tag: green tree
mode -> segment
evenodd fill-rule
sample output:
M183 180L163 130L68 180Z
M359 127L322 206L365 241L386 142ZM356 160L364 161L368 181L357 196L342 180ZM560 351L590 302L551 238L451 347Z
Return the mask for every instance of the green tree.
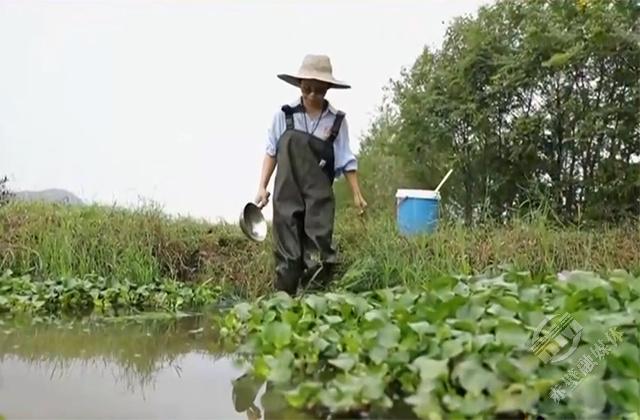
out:
M365 141L361 160L365 162L383 150L387 159L398 159L408 178L425 188L433 188L451 166L455 171L442 194L448 210L471 223L481 218L504 219L519 211L547 203L562 220L616 221L640 214L640 49L637 23L640 16L640 4L636 1L526 1L504 0L479 9L477 17L460 16L448 28L440 50L425 49L411 68L404 70L400 78L392 84L392 96Z

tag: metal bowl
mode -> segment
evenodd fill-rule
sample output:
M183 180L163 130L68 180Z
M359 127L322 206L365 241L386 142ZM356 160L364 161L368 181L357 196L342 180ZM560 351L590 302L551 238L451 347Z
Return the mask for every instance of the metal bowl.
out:
M247 203L242 210L239 221L240 226L245 235L250 239L259 242L264 241L267 235L267 223L261 211L260 207L253 203Z

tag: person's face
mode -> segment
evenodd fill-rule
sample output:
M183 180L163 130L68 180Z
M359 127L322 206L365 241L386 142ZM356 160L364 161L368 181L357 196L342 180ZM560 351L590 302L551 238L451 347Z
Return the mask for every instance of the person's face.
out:
M320 81L312 80L302 80L300 84L301 93L306 102L316 107L321 107L322 104L327 91L329 87L329 84Z

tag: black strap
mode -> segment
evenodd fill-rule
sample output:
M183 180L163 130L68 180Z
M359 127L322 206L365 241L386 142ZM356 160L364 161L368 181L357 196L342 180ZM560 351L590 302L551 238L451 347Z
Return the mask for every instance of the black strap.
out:
M338 134L343 120L346 114L342 111L338 111L334 120L333 126L332 126L330 135L327 139L327 141L332 142L335 140Z
M292 108L290 105L283 105L280 109L285 113L286 125L286 129L293 129L294 125L293 114L297 112L304 112L304 107L301 100L301 103ZM330 135L327 139L328 141L333 142L336 138L338 134L343 120L346 114L342 111L338 111L334 120ZM325 101L323 109L325 109L328 107L328 103L329 102Z
M294 125L293 114L297 112L301 112L303 109L300 105L294 106L296 107L292 107L289 105L282 105L281 109L285 114L286 123L286 127L288 130L293 129L294 129Z

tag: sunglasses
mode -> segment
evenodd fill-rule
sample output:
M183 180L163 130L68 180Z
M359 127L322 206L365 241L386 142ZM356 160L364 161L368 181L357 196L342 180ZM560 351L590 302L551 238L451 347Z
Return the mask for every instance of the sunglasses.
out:
M301 89L304 94L307 95L313 92L317 94L323 95L327 93L328 87L323 85L311 85L303 84L305 85L301 85Z

